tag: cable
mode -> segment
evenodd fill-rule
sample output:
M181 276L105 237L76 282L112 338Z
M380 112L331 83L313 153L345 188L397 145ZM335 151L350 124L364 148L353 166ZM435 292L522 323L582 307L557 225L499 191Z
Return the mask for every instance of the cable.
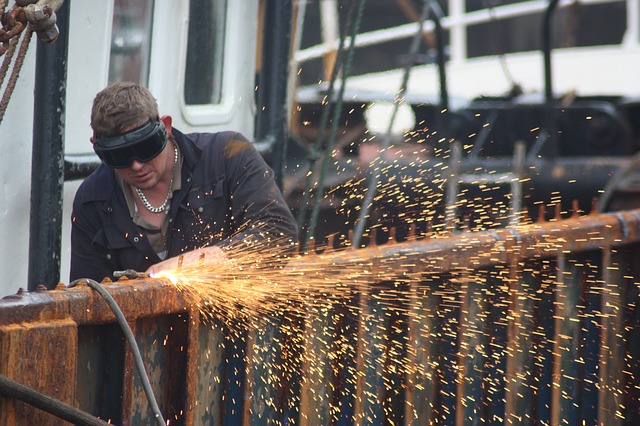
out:
M88 426L100 426L110 424L89 414L73 406L41 393L7 377L0 375L0 395L10 398L16 399L54 415L61 419L68 421L77 425Z
M86 282L88 286L98 292L105 300L114 313L129 345L133 355L136 368L141 379L146 396L156 419L156 423L160 426L166 426L165 422L158 406L149 381L139 349L132 331L124 315L120 309L117 303L110 294L104 288L104 287L94 280L86 278L80 278L70 283L68 287L73 287L82 281Z

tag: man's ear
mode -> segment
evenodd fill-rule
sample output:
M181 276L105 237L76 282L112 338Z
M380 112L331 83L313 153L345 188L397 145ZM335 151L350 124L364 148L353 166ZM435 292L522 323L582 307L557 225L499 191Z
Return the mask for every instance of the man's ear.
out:
M171 136L172 126L172 119L170 115L165 115L160 118L160 119L163 123L167 131L167 135L170 136Z

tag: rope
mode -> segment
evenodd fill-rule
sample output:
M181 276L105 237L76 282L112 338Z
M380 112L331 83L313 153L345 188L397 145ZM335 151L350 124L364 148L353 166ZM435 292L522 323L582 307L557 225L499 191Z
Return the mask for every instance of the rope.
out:
M0 101L0 124L2 123L5 113L14 90L34 31L38 34L41 41L49 43L54 41L58 35L58 30L55 24L56 20L55 11L61 7L63 0L48 0L22 6L15 4L9 11L5 12L8 0L0 0L0 6L2 26L0 30L0 56L5 55L0 70L0 88L4 83L7 73L13 60L12 71ZM22 36L22 42L14 61L15 50Z
M342 67L344 56L344 50L346 34L346 29L341 32L340 42L338 48L336 62L333 67L327 91L325 95L327 102L322 112L315 143L308 153L307 160L307 169L305 185L305 190L298 214L297 221L298 225L302 226L307 211L307 207L314 184L312 180L315 166L320 156L320 147L323 141L324 136L324 132L327 126L331 109L335 83ZM351 14L349 14L345 27L349 25L351 21Z
M7 85L0 101L0 124L2 123L5 113L14 90L28 49L32 34L31 28L27 28L24 34L20 48L17 56ZM3 69L0 77L0 86L4 81L5 75L7 70ZM12 43L14 51L19 38L15 38L15 43ZM5 64L8 61L3 61L3 68Z
M0 68L0 87L3 83L10 65L17 46L19 40L18 37L15 37L10 40L9 45L5 53L2 65Z

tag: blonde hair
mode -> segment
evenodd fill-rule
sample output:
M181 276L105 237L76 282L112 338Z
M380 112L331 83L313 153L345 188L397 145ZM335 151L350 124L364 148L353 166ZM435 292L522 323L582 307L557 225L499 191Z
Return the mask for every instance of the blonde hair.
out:
M139 126L151 120L159 120L157 101L147 88L131 82L118 82L108 86L97 94L94 100L91 115L91 126L96 138L117 136L123 133L125 129Z

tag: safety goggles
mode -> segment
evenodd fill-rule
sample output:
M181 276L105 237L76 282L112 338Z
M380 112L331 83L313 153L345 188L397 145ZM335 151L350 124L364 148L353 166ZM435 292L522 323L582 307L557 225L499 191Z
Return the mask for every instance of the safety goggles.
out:
M108 166L112 168L128 168L135 159L141 162L146 162L151 160L161 153L167 142L167 133L164 124L160 121L149 121L149 122L129 132L118 136L107 138L102 138L95 140L93 146L94 150L101 160Z

